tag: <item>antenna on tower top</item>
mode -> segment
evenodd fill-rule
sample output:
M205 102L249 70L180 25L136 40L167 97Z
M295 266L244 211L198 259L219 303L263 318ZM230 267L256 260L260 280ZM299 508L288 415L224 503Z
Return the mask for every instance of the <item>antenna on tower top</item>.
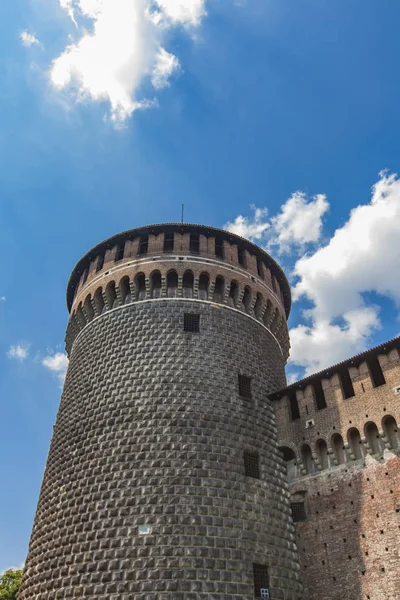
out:
M182 219L181 221L183 225L184 222L184 205L182 202Z

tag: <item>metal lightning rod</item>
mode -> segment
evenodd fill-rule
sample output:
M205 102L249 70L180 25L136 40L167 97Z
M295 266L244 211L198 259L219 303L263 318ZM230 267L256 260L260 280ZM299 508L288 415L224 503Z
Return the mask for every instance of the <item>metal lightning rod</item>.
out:
M184 222L184 204L182 204L182 225Z

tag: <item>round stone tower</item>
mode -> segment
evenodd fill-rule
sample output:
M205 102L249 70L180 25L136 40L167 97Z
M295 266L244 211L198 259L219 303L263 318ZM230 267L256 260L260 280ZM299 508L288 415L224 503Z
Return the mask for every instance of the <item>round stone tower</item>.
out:
M67 300L70 316L65 343L70 361L43 482L19 599L52 600L88 599L93 600L238 600L258 598L300 600L301 589L294 528L291 517L285 466L277 447L275 422L268 395L286 385L284 368L289 349L287 318L290 308L290 288L282 270L268 254L255 245L231 233L209 227L184 224L162 224L127 231L102 242L83 257L73 271L68 285Z

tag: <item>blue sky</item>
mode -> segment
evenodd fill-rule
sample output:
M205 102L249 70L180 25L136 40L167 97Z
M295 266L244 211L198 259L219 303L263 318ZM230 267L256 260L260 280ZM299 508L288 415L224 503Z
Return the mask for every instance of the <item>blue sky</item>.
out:
M151 5L151 16L144 17L148 0L104 0L15 0L2 3L0 23L0 179L2 276L0 286L0 401L2 405L0 527L0 569L21 564L25 557L65 367L63 343L67 317L65 290L70 271L81 255L99 241L119 231L149 223L179 220L181 202L185 203L187 221L231 228L268 248L289 274L295 297L291 318L292 360L287 370L291 379L333 363L398 334L400 201L399 162L400 113L399 108L400 5L393 0L378 4L375 0L239 0L159 0Z

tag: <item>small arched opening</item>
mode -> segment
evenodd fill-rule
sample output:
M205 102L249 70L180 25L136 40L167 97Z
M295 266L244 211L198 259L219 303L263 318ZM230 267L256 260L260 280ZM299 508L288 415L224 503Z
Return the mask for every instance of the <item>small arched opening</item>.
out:
M119 286L120 294L121 298L121 302L122 304L126 304L131 302L131 294L129 278L130 277L126 276L121 279Z
M111 309L115 308L118 304L115 287L115 283L116 282L113 281L109 282L106 288L106 296L109 309Z
M301 449L301 457L303 466L307 474L315 473L316 467L314 460L312 456L312 452L310 446L307 444L303 444L302 448Z
M393 416L387 414L382 420L382 427L385 435L390 445L391 449L396 450L399 448L399 441L398 428L397 423Z
M298 467L297 461L295 453L291 448L286 446L283 446L278 448L286 464L287 475L289 482L299 476Z
M209 284L209 275L206 273L202 273L199 278L199 289L198 294L200 299L204 300L208 300Z
M94 311L91 300L91 295L89 294L85 300L84 305L86 315L89 322L93 320L94 316Z
M194 282L194 276L192 272L190 271L186 271L183 276L183 297L188 298L192 298L193 296Z
M341 435L337 433L335 433L332 437L332 447L336 457L338 465L339 464L344 464L345 462L345 452L343 439Z
M146 298L146 284L145 277L144 273L140 273L138 274L137 274L134 281L135 295L135 300L138 301L145 300Z
M327 445L324 439L319 439L316 444L316 453L318 458L319 464L323 470L328 468L329 466L329 461Z
M242 302L244 310L248 315L250 313L251 297L252 297L251 294L250 288L246 287L244 291L243 299Z
M381 453L382 449L381 440L377 426L374 422L368 422L364 427L364 434L373 455L377 455Z
M270 320L272 311L272 304L270 300L268 300L267 303L267 305L263 315L263 322L266 327L268 327L268 324Z
M223 277L219 276L217 276L215 283L213 299L214 302L219 303L223 303L225 290L224 281Z
M176 297L178 294L178 276L176 271L170 271L167 275L167 296L170 297Z
M161 296L161 274L159 270L152 272L150 279L151 297L152 298L160 298Z
M355 428L350 428L347 434L347 437L349 445L355 460L361 459L363 456L363 452L361 438L359 431Z
M262 309L264 304L264 300L262 295L260 294L262 293L257 293L257 296L256 301L254 307L254 313L256 318L259 319L260 319Z
M236 281L232 281L230 285L230 287L228 299L228 305L232 307L232 308L236 308L237 304L238 296L238 292L239 290L238 285Z
M94 295L94 300L97 310L98 314L101 315L106 309L102 292L102 288L101 287L96 290L96 291Z
M83 312L82 307L82 303L80 303L77 308L76 311L76 317L79 323L82 328L86 325L86 319Z

